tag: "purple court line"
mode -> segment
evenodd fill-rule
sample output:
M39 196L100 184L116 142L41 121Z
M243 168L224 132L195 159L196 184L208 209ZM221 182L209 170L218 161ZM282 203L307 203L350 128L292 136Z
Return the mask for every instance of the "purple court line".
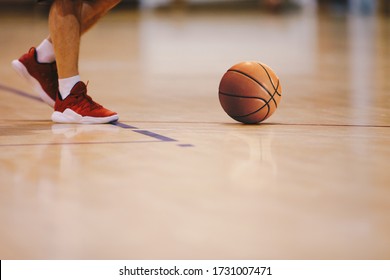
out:
M142 134L156 139L165 142L177 142L177 140L161 135L150 131L144 130L133 130L134 132Z
M2 90L6 92L12 93L26 98L41 102L43 102L39 97L32 95L23 91L19 90L6 86L0 84L0 90Z
M161 135L150 131L144 130L139 129L136 127L119 122L114 122L110 124L126 129L130 129L134 132L147 136L151 137L163 142L177 142L177 140Z
M158 143L162 141L158 141L150 140L149 141L141 140L139 141L117 141L109 142L105 141L99 142L74 142L62 143L58 142L46 143L32 143L12 144L0 144L0 148L3 147L20 147L39 146L62 146L83 145L99 145L106 144L104 145L117 144L125 144L146 143Z
M190 144L178 144L179 147L194 147L194 145Z
M137 129L139 128L129 125L116 121L117 122L113 122L109 124L120 127L126 129Z
M130 129L134 132L150 137L163 142L177 142L177 140L149 131L139 129L136 127L119 122L114 122L110 124L113 125L126 129ZM39 97L34 96L30 94L17 89L16 89L0 84L0 90L18 95L27 98L31 99L36 101L43 102ZM180 144L177 146L184 147L193 147L193 145L189 144ZM130 143L128 142L104 142L105 144L112 143L116 144L125 143ZM100 144L94 142L89 144ZM85 144L83 143L76 143L79 144ZM47 144L50 145L56 145L54 144ZM8 146L12 146L12 145L5 145ZM14 145L13 146L17 146L18 145ZM99 143L102 144L104 143Z

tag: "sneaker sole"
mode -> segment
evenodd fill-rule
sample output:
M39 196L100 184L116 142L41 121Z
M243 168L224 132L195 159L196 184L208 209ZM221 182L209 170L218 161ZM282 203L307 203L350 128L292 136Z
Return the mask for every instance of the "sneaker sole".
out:
M55 101L51 99L49 95L45 92L39 82L34 77L30 75L26 67L18 60L13 60L12 63L14 70L32 86L35 92L37 92L42 100L47 104L53 108L54 108Z
M52 114L52 118L53 122L60 123L69 123L90 124L101 124L113 122L118 120L120 118L117 114L112 116L106 117L97 117L83 116L79 114L68 108L63 113L56 111Z

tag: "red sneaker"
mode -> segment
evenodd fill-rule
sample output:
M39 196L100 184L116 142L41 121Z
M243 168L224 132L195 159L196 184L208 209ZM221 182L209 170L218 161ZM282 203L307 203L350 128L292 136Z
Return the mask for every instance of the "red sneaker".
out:
M12 66L21 77L26 79L33 87L33 88L40 96L43 101L52 107L54 107L55 102L58 89L58 77L56 63L39 63L37 60L37 53L35 48L31 48L28 53L25 54L17 60L12 61Z
M55 111L52 115L52 121L59 123L86 123L84 124L108 123L116 121L119 119L118 114L109 110L105 108L99 104L93 101L91 97L87 95L87 90L86 85L82 82L78 82L72 89L69 96L67 96L63 101L59 92L54 107Z

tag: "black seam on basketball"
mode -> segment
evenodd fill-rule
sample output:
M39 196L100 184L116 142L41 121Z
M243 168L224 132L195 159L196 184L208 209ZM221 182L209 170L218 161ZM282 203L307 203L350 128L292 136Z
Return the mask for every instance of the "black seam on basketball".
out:
M277 86L275 90L276 94L281 97L281 93L278 92L278 89L280 85L280 81L278 78Z
M249 114L242 116L230 116L233 118L242 118L250 116L254 114L255 114L261 110L266 106L267 106L267 111L266 115L260 120L256 122L258 123L261 122L267 118L269 114L270 110L270 108L269 103L267 103L259 109Z
M260 63L257 64L260 65L266 73L272 85L274 90L276 89L272 79L270 75L269 74L269 73L265 67Z
M273 95L272 95L267 88L254 78L247 74L241 71L233 69L229 69L228 72L234 72L242 75L246 77L255 82L268 93L271 98L269 99L274 101L276 107L277 107L277 103L275 99L274 100L275 91Z
M227 93L220 91L219 90L219 94L221 94L227 96L240 98L255 99L259 99L265 102L265 103L269 103L266 100L260 97L248 96L244 96L233 94Z
M260 63L258 63L264 70L269 78L270 81L273 87L274 91L276 91L276 92L280 97L281 95L278 91L278 89L280 84L280 80L278 79L276 88L270 75L266 68Z
M277 95L281 96L278 92L278 90L277 90L279 86L279 80L278 78L278 83L276 88L270 75L266 68L260 63L257 64L260 65L263 69L267 75L273 88L274 92L272 96L274 103L277 109L278 105L275 99L274 98L275 94L279 94Z
M267 112L266 117L265 117L260 121L262 121L268 116L270 109L269 103L271 99L267 101L264 99L260 97L252 97L242 96L226 93L219 91L219 95L220 94L231 97L243 98L254 99L258 99L264 102L264 105L258 109L253 112L250 113L245 115L237 116L230 116L233 118L241 118L249 116L258 112L264 108L266 106L268 107L268 111Z

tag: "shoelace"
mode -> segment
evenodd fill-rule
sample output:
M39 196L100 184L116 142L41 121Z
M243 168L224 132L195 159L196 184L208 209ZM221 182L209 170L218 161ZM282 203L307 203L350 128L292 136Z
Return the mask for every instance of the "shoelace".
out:
M76 105L83 110L89 107L91 111L102 107L103 106L99 104L93 101L93 100L87 93L87 87L89 83L89 81L88 81L85 88L76 95L74 95L75 102L71 102Z

